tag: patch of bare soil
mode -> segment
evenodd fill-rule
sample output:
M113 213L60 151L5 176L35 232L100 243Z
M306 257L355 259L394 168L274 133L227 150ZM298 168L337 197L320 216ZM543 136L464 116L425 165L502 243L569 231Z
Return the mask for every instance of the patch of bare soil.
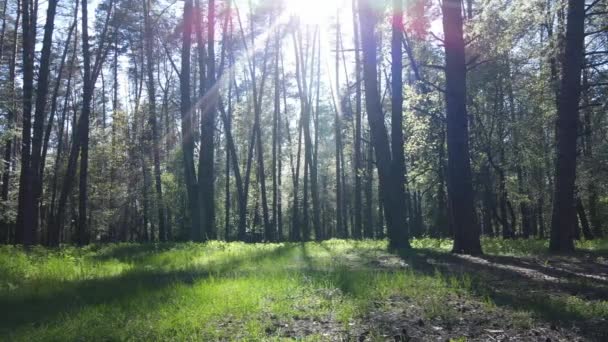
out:
M359 337L358 341L374 341L378 340L389 341L500 341L584 341L582 337L578 335L576 329L564 329L548 323L520 321L504 310L500 309L487 310L482 303L454 295L443 302L446 311L454 311L456 315L440 316L429 318L420 304L410 299L397 297L391 299L389 303L371 311L364 320L366 329Z

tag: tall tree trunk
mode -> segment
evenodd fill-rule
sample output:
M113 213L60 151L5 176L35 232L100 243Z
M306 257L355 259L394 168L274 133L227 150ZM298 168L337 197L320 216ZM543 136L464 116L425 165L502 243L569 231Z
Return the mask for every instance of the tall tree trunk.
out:
M142 0L143 4L144 17L145 43L145 50L147 62L147 86L149 102L149 120L152 132L152 140L155 188L158 214L159 236L159 241L166 241L167 238L166 233L165 208L163 199L161 175L160 160L160 151L159 132L156 109L156 94L154 74L153 41L154 41L153 32L150 21L150 12L151 2L148 0Z
M21 13L21 2L17 0L17 13L14 26L11 53L8 66L9 72L9 76L8 81L10 94L12 99L9 106L7 118L7 130L11 130L15 128L16 118L15 114L17 107L16 101L15 80L16 61L18 46L17 42ZM7 137L5 144L5 148L3 160L3 170L1 196L2 201L6 203L8 200L10 183L11 179L11 174L14 168L13 165L14 161L13 154L14 149L13 142L16 138L13 133ZM6 243L12 242L11 225L9 222L2 220L2 227L6 234Z
M61 225L56 225L54 221L56 213L55 209L59 171L60 164L63 159L64 141L64 131L68 132L64 127L68 110L68 102L71 88L73 68L76 57L78 37L75 37L74 41L73 50L69 65L69 71L66 88L66 92L63 105L61 118L58 123L59 131L57 140L58 142L56 153L51 190L51 197L47 234L48 234L47 243L50 246L55 246L59 245L61 234L60 229ZM75 16L75 23L78 17Z
M55 81L54 89L51 101L50 113L44 136L41 158L40 162L39 183L40 187L42 185L43 177L43 172L45 167L46 159L50 137L56 112L59 95L59 90L61 85L62 75L69 48L72 35L77 25L77 20L78 2L76 2L74 14L74 20L68 31L68 35L65 44L57 74L57 78Z
M361 142L361 125L362 105L361 82L361 71L360 50L359 28L358 24L356 0L352 0L353 26L354 35L355 73L355 124L354 147L354 170L355 184L354 205L355 215L353 236L360 239L363 235L362 224L362 218L361 175L362 171ZM366 227L366 231L370 231L371 227ZM369 238L371 236L365 236Z
M54 21L58 0L50 0L48 4L40 62L38 74L38 80L36 92L36 102L34 114L34 119L32 145L30 169L29 173L31 178L27 181L31 183L31 198L26 198L26 202L30 205L25 207L26 215L31 217L23 222L31 222L34 231L38 231L39 214L39 208L42 191L42 185L43 169L40 168L41 162L43 140L44 136L44 125L49 84L49 76L51 60L52 44L52 37L54 29Z
M88 178L88 161L89 139L89 125L94 84L92 81L91 58L89 48L87 0L82 0L82 44L84 71L83 76L83 95L82 113L79 122L79 144L81 149L80 162L80 167L79 200L77 241L79 245L85 245L88 239L87 235L88 231L87 226L87 214L88 190L87 186Z
M262 204L262 212L264 228L264 237L266 241L271 241L274 235L273 230L270 224L267 195L266 178L265 171L264 154L261 125L262 103L264 92L264 86L266 78L267 64L267 53L264 53L264 57L262 71L260 88L258 93L256 85L253 86L254 108L254 114L255 118L254 127L256 131L256 148L258 163L258 173ZM252 83L256 83L255 69L252 69Z
M397 187L396 191L399 191L398 197L404 200L400 203L403 212L409 207L409 199L405 190L406 176L404 149L403 122L403 83L402 79L403 65L402 61L403 13L403 7L402 0L393 0L392 38L391 41L391 69L392 77L391 88L392 92L391 107L391 134L392 170L394 186ZM408 219L407 215L402 215L398 218L403 221L398 230L393 232L389 238L396 241L408 239ZM412 213L409 214L411 219Z
M208 0L207 23L207 49L205 89L201 89L202 104L201 115L201 149L199 157L199 197L201 212L201 220L204 237L204 239L214 239L216 236L215 223L215 211L214 162L215 142L214 137L216 116L217 112L217 101L219 94L219 90L216 84L215 51L215 0Z
M180 84L181 103L180 104L182 136L182 144L184 163L186 185L188 196L188 204L191 223L191 240L197 241L201 240L200 222L196 173L194 163L194 133L192 127L192 117L193 109L191 104L190 91L190 68L192 25L192 0L186 0L184 5L182 41L181 61Z
M339 237L345 238L346 234L342 207L343 203L343 191L341 179L341 161L340 157L341 149L341 130L340 113L341 103L339 71L340 67L339 62L340 39L341 31L339 15L339 10L336 13L336 34L335 51L336 55L335 62L335 89L336 94L335 105L335 117L334 121L335 131L335 158L336 192L336 231Z
M23 80L22 117L23 121L22 134L21 167L16 232L16 242L26 245L33 245L36 241L36 227L34 211L35 207L33 190L34 186L33 181L34 171L31 167L31 130L34 66L35 26L35 21L32 17L32 9L33 5L31 0L22 0L22 58Z
M584 50L584 32L585 4L584 0L568 0L568 14L566 34L565 52L563 62L563 75L561 80L560 95L558 101L556 139L557 147L554 198L551 227L550 250L554 252L567 252L575 250L572 237L576 216L574 197L574 191L576 175L577 131L578 123L579 101L581 89L580 81Z
M272 222L273 230L277 235L274 239L280 241L282 240L281 231L282 230L279 225L279 203L280 191L279 187L280 169L279 153L280 147L280 128L279 124L280 108L280 94L279 71L279 53L281 45L280 44L280 32L277 28L275 35L275 56L274 60L275 64L274 71L274 105L272 121L272 181L273 185L272 200Z
M366 105L372 141L374 147L382 199L389 235L390 248L409 248L409 241L398 232L405 232L405 216L402 207L404 200L400 185L396 183L391 168L392 161L387 131L385 126L378 88L376 45L376 38L374 34L374 30L376 13L374 13L373 6L369 0L359 0L359 18L362 41L364 82L366 98Z
M480 241L480 232L475 216L471 169L469 151L468 119L466 105L466 78L465 45L463 35L463 23L461 11L461 0L444 0L442 4L446 70L446 99L447 121L448 163L448 196L451 203L451 217L454 227L454 243L453 252L457 253L474 254L482 253Z

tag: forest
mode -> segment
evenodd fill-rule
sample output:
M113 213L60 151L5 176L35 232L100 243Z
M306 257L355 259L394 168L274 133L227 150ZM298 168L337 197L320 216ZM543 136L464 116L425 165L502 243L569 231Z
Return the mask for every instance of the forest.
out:
M608 341L608 25L608 0L0 0L0 341L186 340L429 341Z

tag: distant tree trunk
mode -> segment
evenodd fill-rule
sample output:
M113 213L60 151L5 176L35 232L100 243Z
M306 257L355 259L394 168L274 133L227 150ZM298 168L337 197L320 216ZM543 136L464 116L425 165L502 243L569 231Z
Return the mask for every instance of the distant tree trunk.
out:
M256 148L258 163L258 171L259 181L262 203L262 213L264 228L264 236L266 241L271 241L274 234L270 224L267 194L266 180L264 158L264 154L261 125L262 105L262 101L265 88L264 87L266 78L267 64L267 53L264 53L263 68L261 77L262 77L261 83L258 94L256 85L253 86L254 106L254 113L255 117L254 128L256 131ZM255 85L256 79L254 70L252 73L252 81Z
M7 115L7 123L6 130L14 130L16 118L15 113L17 107L16 104L15 78L16 60L18 47L17 40L21 15L21 2L17 0L17 13L14 26L11 53L8 66L9 72L8 82L11 99ZM6 203L8 200L11 177L14 162L13 155L13 151L14 149L13 142L15 138L14 134L10 134L7 138L5 144L5 148L3 160L3 170L1 196L2 201ZM6 234L6 242L8 243L12 242L11 229L11 225L9 222L2 220L2 229Z
M55 207L56 201L58 177L60 164L63 159L64 141L63 135L65 130L64 127L68 110L68 103L71 86L74 62L75 62L78 39L75 36L73 50L69 65L69 71L66 88L66 92L63 105L61 118L58 123L59 129L54 167L51 189L51 198L48 222L47 237L47 244L50 246L56 246L60 243L61 232L60 227L63 225L56 225L54 221L56 213ZM75 24L77 19L75 15Z
M442 4L446 70L446 99L447 121L448 163L448 184L449 200L451 204L451 219L454 225L454 243L453 252L457 253L474 254L482 253L480 241L480 232L475 216L471 169L470 164L469 148L468 119L466 105L466 76L465 45L463 35L463 23L460 4L460 0L444 0Z
M397 184L391 169L391 155L387 131L385 126L378 88L376 41L374 34L375 19L376 15L369 0L359 0L359 18L362 41L364 82L366 98L366 105L372 141L374 147L382 199L388 229L390 246L396 248L409 248L405 226L405 217L403 208L404 198L401 185Z
M494 196L492 192L491 182L489 178L489 169L486 165L484 173L487 173L485 182L484 186L483 203L482 211L483 219L483 233L491 237L495 236L492 222L492 213Z
M293 193L292 216L292 230L291 232L292 236L291 241L301 241L302 238L299 215L299 178L301 163L301 153L302 131L302 121L300 118L298 126L298 133L297 152L295 164L295 171L293 179L294 184L293 187Z
M508 77L507 84L507 89L510 115L513 128L512 129L512 141L515 157L517 182L518 186L518 192L519 196L526 198L530 197L524 182L525 182L525 167L520 145L521 135L518 125L518 121L522 121L523 115L520 109L519 113L515 106L515 99L512 81L516 76L512 74L511 65L511 61L508 55L506 59ZM525 199L520 201L519 208L521 219L521 233L524 238L529 238L532 229L531 224L530 210L527 202ZM513 225L513 230L515 230L515 225Z
M394 185L400 193L397 197L402 199L400 212L405 213L398 217L402 222L398 231L394 231L389 238L395 240L407 240L410 227L408 225L407 209L409 206L409 199L405 189L406 175L403 128L403 82L402 78L403 66L402 60L403 14L403 7L402 0L393 0L392 38L391 41L391 72L392 76L391 89L392 93L391 106L391 135L392 169ZM412 217L413 213L409 212L410 220ZM422 227L414 227L419 230Z
M4 0L2 12L2 26L0 30L0 58L4 55L5 37L6 28L7 20L6 14L8 5L8 0Z
M34 71L35 22L32 17L32 9L33 5L31 0L22 0L22 53L23 87L22 110L22 134L21 165L16 232L16 242L26 245L33 245L36 241L36 225L34 211L35 207L33 190L35 185L32 181L34 176L34 171L31 167L31 136L33 85Z
M353 236L360 239L363 235L362 222L362 199L361 194L362 190L361 177L362 170L361 143L361 125L362 105L361 82L361 71L359 31L358 22L356 0L352 0L353 26L354 35L355 73L355 124L354 147L354 170L355 184L354 205L355 215ZM367 231L372 227L366 227ZM365 236L369 238L371 236Z
M339 9L336 13L336 20L335 65L335 87L336 97L334 101L335 105L335 115L334 119L335 137L335 164L336 186L336 231L339 237L344 238L347 236L344 228L344 220L342 207L343 203L343 191L341 179L341 162L340 155L342 147L341 140L340 109L341 103L339 71L340 68L339 61L340 40L341 30L339 14Z
M30 171L32 179L27 180L31 183L32 198L26 201L33 206L25 208L32 211L27 213L33 225L33 230L37 232L40 214L40 201L42 193L42 185L43 171L40 167L42 164L42 147L44 139L44 125L49 85L49 77L51 60L52 44L52 37L54 29L54 22L57 4L58 0L51 0L48 5L40 62L38 73L38 82L36 92L36 103L35 107L32 144Z
M593 234L586 215L583 203L580 197L576 196L576 210L578 214L582 228L582 233L586 240L590 240L594 239L594 235Z
M153 43L154 40L152 27L150 21L150 8L151 4L150 0L142 0L144 15L144 21L145 39L144 39L147 64L147 86L149 102L149 120L152 132L152 143L156 199L158 212L159 236L159 241L166 241L167 238L166 233L165 210L162 191L162 187L160 161L160 151L159 132L156 107L156 94L154 72Z
M142 192L143 196L143 206L142 210L143 214L143 234L142 241L147 242L153 240L153 233L151 229L149 231L149 219L148 215L149 211L150 203L148 192L150 182L149 179L149 172L145 157L147 152L141 151L142 154L140 158L143 182ZM142 146L142 150L147 149L147 147L143 147L148 143L142 138L139 144ZM142 131L142 136L144 134ZM143 126L142 129L143 132Z
M446 191L446 177L445 154L445 128L441 125L439 137L438 150L438 169L437 199L436 203L437 209L437 216L435 222L436 230L439 237L450 236L450 224L448 219L449 207Z
M312 89L314 81L315 47L317 51L320 51L320 33L317 27L316 32L316 45L313 41L313 49L311 57L310 86L308 101L308 107L307 114L308 118L307 122L308 130L308 147L307 158L309 161L309 167L311 183L313 226L315 234L315 239L318 241L324 238L321 227L320 216L321 212L319 200L318 167L316 153L317 144L315 143L313 152L313 144L311 136L309 123L312 119ZM320 73L318 70L316 82L317 106L315 112L316 115L319 109L318 106L318 101L320 82ZM317 55L317 68L320 68L320 57ZM318 137L318 129L315 132L315 137Z
M191 104L190 91L190 68L192 25L192 0L186 0L184 4L182 42L181 60L180 83L181 102L180 104L182 136L182 144L184 163L186 185L188 196L188 204L191 223L191 232L190 239L194 241L200 241L201 237L197 186L196 173L194 163L194 139L192 125L192 115L193 109Z
M364 236L367 238L373 238L375 233L373 215L373 148L371 142L367 142L367 151L365 175L366 175L364 194L365 196L365 206L364 211L363 222ZM375 234L377 238L382 238L384 234Z
M273 186L272 197L272 224L274 233L278 231L278 199L279 195L278 182L278 176L281 170L277 170L279 136L278 138L279 122L278 117L280 113L279 63L280 37L278 29L275 38L274 77L274 95L273 104L274 104L272 120L272 182ZM280 241L281 239L280 235L276 238Z
M59 95L59 90L61 85L62 75L69 48L72 35L77 23L78 2L76 2L74 17L74 20L68 31L68 35L66 39L65 44L57 74L58 75L55 81L54 89L51 101L50 113L45 131L40 164L39 181L39 185L42 186L43 176L43 171L45 167L46 159L50 137L53 126L54 118L57 110L57 106Z
M220 114L226 118L222 118L224 128L224 132L226 144L225 176L226 180L225 189L225 241L230 241L231 219L230 172L231 163L230 162L232 155L231 149L233 142L227 138L230 133L230 139L232 139L231 130L233 110L232 105L232 95L234 75L232 66L229 71L228 90L228 106L227 115L224 115L222 111L222 106L220 103ZM232 48L229 53L230 65L232 65ZM230 20L231 36L232 38L232 23ZM240 190L242 196L242 184ZM238 171L238 164L235 164L236 167ZM240 171L239 173L239 179L240 177Z
M88 21L87 0L82 0L82 44L84 71L83 76L83 94L82 113L79 122L79 144L81 149L80 162L80 166L79 201L77 243L82 246L87 243L87 210L88 194L87 190L88 174L89 127L89 124L94 84L92 81L91 58L89 48Z
M590 225L594 236L600 238L602 237L602 223L598 211L598 199L597 178L592 176L587 179L587 186L589 217ZM592 111L585 107L583 115L584 132L583 137L583 154L586 160L593 160L593 149L595 141L594 136L594 132L592 120ZM584 91L583 96L583 106L588 106L591 102L589 94L588 72L583 69L583 78L582 91Z
M542 196L538 199L537 204L538 225L538 237L540 238L544 238L545 236L545 232L544 209L544 197Z
M214 201L215 197L214 176L214 153L215 147L214 136L217 111L217 99L219 95L219 90L216 84L215 49L215 25L216 17L215 0L208 0L207 23L207 45L206 84L205 89L201 89L202 104L201 117L201 149L199 157L199 197L201 212L201 220L204 237L204 239L213 239L216 237L215 225L215 205Z
M550 250L554 252L569 252L574 250L572 235L576 217L574 198L574 191L576 175L577 131L578 123L579 101L581 89L580 81L584 50L584 30L585 4L584 0L568 0L568 14L566 34L565 52L563 62L563 75L561 80L560 95L558 101L556 139L557 147L554 198L551 227Z

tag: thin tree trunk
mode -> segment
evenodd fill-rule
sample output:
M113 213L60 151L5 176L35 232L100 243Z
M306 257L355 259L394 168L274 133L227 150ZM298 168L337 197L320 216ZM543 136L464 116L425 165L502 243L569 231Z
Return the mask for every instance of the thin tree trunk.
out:
M354 148L354 170L355 184L354 205L355 215L354 230L353 237L360 238L363 236L362 221L361 175L362 171L361 159L361 125L362 105L361 82L361 69L360 52L359 31L356 4L356 0L352 0L353 25L354 37L355 71L355 125ZM366 231L370 230L371 227L365 227ZM366 235L367 238L372 237Z
M36 224L34 212L35 208L33 188L34 190L34 185L33 181L34 171L31 167L32 100L33 96L34 61L35 31L35 21L32 17L32 9L33 5L31 0L22 0L22 68L23 72L22 125L22 132L21 167L16 230L16 242L26 245L33 245L36 241Z
M16 61L18 46L17 42L18 36L18 31L21 15L21 2L17 0L17 13L13 33L13 45L11 48L11 55L8 68L9 70L9 76L8 80L11 99L8 111L7 120L7 130L11 130L14 129L16 119L15 114L17 107L16 103L15 78ZM1 198L3 202L8 201L9 191L11 178L11 174L14 169L14 163L13 152L16 148L12 142L17 138L12 134L6 139L5 146L5 151L3 159L3 170L2 181ZM6 234L6 243L12 242L11 229L11 224L2 220L2 227Z
M148 0L142 0L143 4L145 37L144 41L145 45L147 64L147 86L149 102L149 120L152 132L152 140L155 188L158 214L159 236L159 241L166 241L166 233L165 208L163 199L161 175L160 160L160 151L159 132L156 109L156 94L154 74L153 43L154 39L150 19L150 10L151 2Z
M582 228L582 233L586 240L590 240L594 239L594 235L593 234L588 220L585 211L583 203L580 197L576 196L576 210L578 214Z

